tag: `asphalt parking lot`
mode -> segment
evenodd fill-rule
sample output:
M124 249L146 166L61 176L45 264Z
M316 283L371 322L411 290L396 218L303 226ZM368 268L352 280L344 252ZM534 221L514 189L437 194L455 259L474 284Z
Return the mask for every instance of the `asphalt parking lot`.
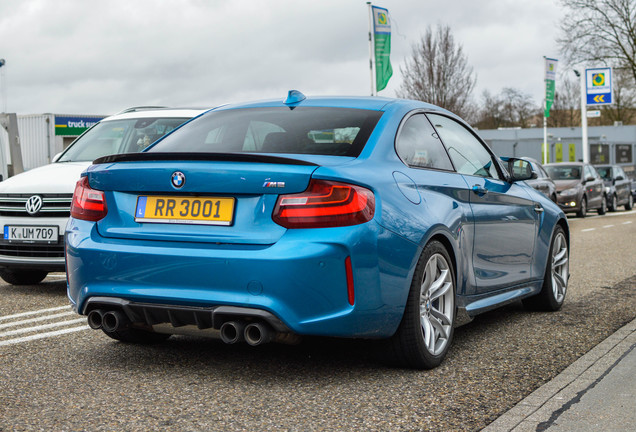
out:
M0 430L7 430L341 430L480 430L636 316L636 212L618 211L602 217L570 218L572 245L570 285L564 308L558 313L526 312L518 303L481 316L455 331L455 340L444 363L432 372L389 368L381 362L378 343L316 338L307 339L295 346L272 344L254 348L243 345L228 346L217 340L180 336L155 346L134 346L118 343L91 329L78 316L68 312L63 274L50 275L41 285L25 287L0 286Z

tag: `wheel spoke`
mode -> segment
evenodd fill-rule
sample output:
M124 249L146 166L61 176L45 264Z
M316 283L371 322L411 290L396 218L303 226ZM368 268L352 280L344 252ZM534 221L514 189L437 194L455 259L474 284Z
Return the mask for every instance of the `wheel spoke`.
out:
M448 339L448 335L444 327L440 321L434 318L433 317L430 321L430 322L432 326L436 331L436 333L439 333L441 338L445 339L444 340Z
M434 352L434 330L427 316L421 316L421 325L424 332L424 342L430 352Z
M430 299L434 300L447 293L450 288L453 287L451 283L447 281L449 273L449 269L445 269L440 271L440 277L431 285L430 292Z
M565 290L566 284L564 277L560 274L554 271L553 275L553 279L555 287L560 291L558 292L562 292Z
M441 322L441 324L448 326L451 325L451 317L446 315L434 308L431 311L431 315Z
M566 264L568 260L567 254L567 250L568 249L564 248L556 254L553 260L553 267L555 268L560 267Z

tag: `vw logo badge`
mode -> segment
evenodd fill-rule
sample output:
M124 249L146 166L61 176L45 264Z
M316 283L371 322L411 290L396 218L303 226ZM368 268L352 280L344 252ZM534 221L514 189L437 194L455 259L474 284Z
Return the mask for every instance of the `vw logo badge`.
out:
M171 181L172 185L176 188L181 188L184 186L185 182L185 176L182 172L178 171L177 171L173 173L171 177Z
M30 197L27 201L25 205L25 208L28 214L34 216L41 210L42 206L42 199L39 195L35 195Z

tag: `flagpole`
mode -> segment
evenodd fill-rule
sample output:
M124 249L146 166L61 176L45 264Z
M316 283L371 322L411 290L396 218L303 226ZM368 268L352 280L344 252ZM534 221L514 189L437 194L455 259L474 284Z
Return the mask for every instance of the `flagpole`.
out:
M373 17L372 6L371 2L367 2L369 14L369 30L368 34L369 46L369 56L370 76L371 96L375 96L375 83L373 71L374 62L373 61Z
M548 153L547 132L547 118L545 115L545 108L547 104L547 103L544 99L544 107L543 128L543 134L544 138L543 151L544 155L543 160L543 164L547 164L549 162L548 159Z

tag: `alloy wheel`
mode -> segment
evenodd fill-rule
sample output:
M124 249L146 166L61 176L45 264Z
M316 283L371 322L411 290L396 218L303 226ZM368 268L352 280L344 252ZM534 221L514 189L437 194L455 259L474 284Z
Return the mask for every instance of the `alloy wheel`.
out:
M454 310L454 298L453 279L449 264L441 254L435 254L427 261L420 291L420 322L423 333L426 348L432 355L437 355L443 351L448 344L452 326Z
M565 236L562 232L558 232L555 238L552 250L551 265L552 270L551 274L554 299L559 303L563 302L567 288L569 269L568 245Z

